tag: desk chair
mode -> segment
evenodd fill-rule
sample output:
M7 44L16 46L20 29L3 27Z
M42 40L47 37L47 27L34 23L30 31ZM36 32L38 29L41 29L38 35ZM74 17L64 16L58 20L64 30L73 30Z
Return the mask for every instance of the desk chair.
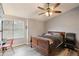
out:
M14 51L12 46L13 44L13 39L9 39L4 45L0 45L0 49L2 50L2 56L10 47L14 53Z

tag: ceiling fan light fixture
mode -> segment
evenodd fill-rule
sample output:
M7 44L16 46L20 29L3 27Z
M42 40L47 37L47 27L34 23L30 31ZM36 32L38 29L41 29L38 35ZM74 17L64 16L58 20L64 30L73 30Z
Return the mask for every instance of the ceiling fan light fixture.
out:
M45 15L47 16L51 16L52 14L52 12L46 12Z
M48 12L46 12L45 15L48 16L49 16Z
M38 14L40 15L44 14L46 16L52 16L53 13L61 13L61 11L55 9L60 5L60 3L56 3L52 8L49 4L51 3L47 3L47 7L46 8L38 7L40 9L44 11L45 11L45 12Z

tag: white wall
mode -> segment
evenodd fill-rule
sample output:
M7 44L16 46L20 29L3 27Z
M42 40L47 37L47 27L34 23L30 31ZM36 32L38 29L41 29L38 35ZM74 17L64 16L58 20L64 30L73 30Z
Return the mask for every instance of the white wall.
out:
M46 22L46 23L47 28L46 26L48 32L48 30L56 31L58 31L71 32L76 33L77 38L77 42L79 42L79 7L75 8L69 11L58 16L51 19ZM62 12L63 12L63 11L62 10Z
M45 25L43 21L40 21L32 19L28 19L28 33L29 39L30 41L30 37L33 36L37 36L43 34L45 31Z

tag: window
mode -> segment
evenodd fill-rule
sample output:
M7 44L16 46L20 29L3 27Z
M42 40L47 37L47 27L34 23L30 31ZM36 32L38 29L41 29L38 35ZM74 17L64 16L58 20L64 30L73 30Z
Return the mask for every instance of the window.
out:
M4 20L3 23L3 39L11 39L24 38L24 31L25 33L24 26L24 22L19 20L15 21L17 20L13 21Z
M20 20L18 21L19 20L16 21L15 19L14 24L14 38L24 38L24 31L25 33L24 26L24 22Z
M4 20L3 23L3 39L12 39L13 37L13 31L14 33L13 28L13 21Z

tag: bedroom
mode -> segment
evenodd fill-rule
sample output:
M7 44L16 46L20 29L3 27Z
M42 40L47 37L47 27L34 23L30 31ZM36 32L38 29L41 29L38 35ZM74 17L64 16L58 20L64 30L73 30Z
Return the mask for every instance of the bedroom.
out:
M62 13L60 15L57 15L57 16L53 17L56 14L52 15L53 18L49 19L45 21L44 24L41 26L41 25L39 26L39 23L38 26L37 26L37 24L35 23L35 21L33 22L33 20L29 20L29 21L32 21L33 23L31 23L29 22L29 28L31 26L31 29L30 30L32 29L33 31L31 32L32 34L30 36L37 36L40 35L42 33L42 31L45 33L49 31L56 31L57 32L59 31L59 32L66 32L66 33L76 33L76 40L77 40L76 44L78 48L78 42L79 42L78 40L78 27L77 26L78 26L78 22L79 22L78 20L78 14L79 14L78 10L79 10L79 7L77 6L77 7L71 9L71 10L69 10L64 13ZM69 6L64 8L64 9L69 8ZM41 31L41 27L43 26L43 28L42 31ZM38 29L40 29L40 31ZM36 31L35 28L36 28ZM35 24L33 25L33 24ZM32 28L32 27L34 27ZM41 32L39 33L39 32ZM76 4L75 4L76 5ZM51 17L51 16L50 16ZM31 24L32 24L32 25ZM36 25L36 26L35 25ZM37 27L37 28L36 27ZM40 28L39 28L40 27ZM29 31L30 32L30 31ZM45 31L45 32L44 32ZM38 33L38 34L37 34Z
M19 19L24 21L25 22L24 25L25 23L24 27L25 27L24 39L20 40L16 39L18 40L15 40L15 45L18 45L16 46L26 44L28 44L29 46L30 42L31 36L39 36L43 34L43 33L47 33L49 31L63 32L70 33L76 33L77 42L76 43L77 47L79 47L78 45L79 39L78 34L79 36L79 30L78 32L79 27L78 29L79 22L78 17L79 19L78 14L79 16L79 4L75 3L65 3L67 4L61 3L58 8L55 9L60 10L63 12L58 14L54 13L50 16L49 17L45 15L37 15L42 12L44 11L39 9L36 7L40 6L44 7L47 4L33 3L28 3L30 4L24 3L3 3L3 5L2 3L5 14L6 19L15 20L13 19L17 20ZM41 55L38 53L35 52L37 51L33 52L33 53L37 53L34 55L38 54L36 55ZM32 53L28 52L29 53L30 53L29 55L33 55ZM55 4L50 4L50 6L54 5ZM5 56L7 54L6 52ZM32 49L34 48L29 48ZM22 55L21 52L20 54ZM17 55L19 54L14 54ZM29 54L25 54L27 55Z

